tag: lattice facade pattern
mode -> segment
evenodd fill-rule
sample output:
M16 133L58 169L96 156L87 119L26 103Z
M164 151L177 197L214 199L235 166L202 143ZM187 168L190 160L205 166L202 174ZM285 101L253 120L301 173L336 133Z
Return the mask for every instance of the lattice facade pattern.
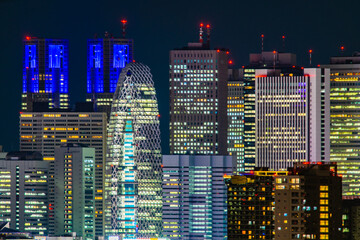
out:
M129 63L121 72L115 93L110 117L108 137L108 156L106 165L105 194L105 236L116 235L129 238L156 237L161 236L162 222L162 181L159 114L155 89L149 67L139 63Z

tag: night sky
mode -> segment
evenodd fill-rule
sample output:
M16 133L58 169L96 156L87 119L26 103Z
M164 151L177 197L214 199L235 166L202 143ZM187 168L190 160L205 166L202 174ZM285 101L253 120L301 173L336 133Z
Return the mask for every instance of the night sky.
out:
M359 1L310 0L294 1L255 0L251 1L235 0L231 1L223 0L162 1L156 0L143 1L129 0L125 1L77 0L0 0L0 27L1 31L0 44L1 48L0 53L0 104L1 109L0 128L0 145L4 146L5 151L18 150L18 123L21 100L23 48L22 41L26 35L42 38L60 38L69 39L69 86L71 103L85 100L86 87L87 39L93 37L96 32L100 38L106 30L116 37L121 37L121 25L120 20L125 17L128 21L127 37L134 39L135 61L144 63L151 68L157 92L161 117L162 142L163 152L168 154L168 120L169 116L168 75L169 50L181 47L192 41L198 41L198 26L200 22L210 23L212 27L211 39L212 47L220 47L229 48L236 67L248 64L248 54L262 51L260 35L265 34L265 50L271 51L276 50L282 51L282 35L286 36L285 51L297 53L298 65L308 66L308 50L313 49L313 64L328 63L330 56L339 55L341 45L345 46L345 55L360 49L360 38Z

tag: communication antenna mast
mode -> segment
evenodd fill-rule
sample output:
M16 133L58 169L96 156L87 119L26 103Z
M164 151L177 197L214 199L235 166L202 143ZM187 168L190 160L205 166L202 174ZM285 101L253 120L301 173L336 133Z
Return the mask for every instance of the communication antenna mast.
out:
M126 35L126 28L127 20L126 19L122 19L121 21L122 25L122 35L124 39Z
M210 33L211 27L210 29L210 24L208 24L206 25L207 33L207 44L210 48Z
M203 28L204 24L202 23L200 23L199 36L199 42L202 43L203 43Z

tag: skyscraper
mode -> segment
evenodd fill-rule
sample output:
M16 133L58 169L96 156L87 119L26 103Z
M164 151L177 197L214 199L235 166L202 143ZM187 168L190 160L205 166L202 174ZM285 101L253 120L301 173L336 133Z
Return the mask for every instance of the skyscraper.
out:
M109 116L114 93L116 89L118 79L122 69L124 68L126 64L133 61L133 39L115 38L110 34L106 32L104 38L88 39L87 85L87 94L86 101L94 103L94 110L101 112L106 112Z
M266 169L256 169L251 173L240 176L234 176L226 180L228 187L228 239L274 239L278 240L301 239L341 239L341 215L342 211L341 206L341 178L337 174L336 164L330 163L317 162L313 163L306 162L304 163L295 163L293 168L290 168L286 171L270 171Z
M181 155L165 155L163 158L163 210L163 235L173 240L180 240L185 239L192 240L199 239L220 240L227 239L227 207L226 203L227 197L224 179L231 176L236 167L236 158L231 156Z
M343 177L343 198L347 199L360 198L360 164L359 160L360 152L360 139L358 135L360 134L360 101L360 86L360 55L356 53L352 56L331 57L329 65L322 65L322 67L330 68L330 144L331 149L330 160L338 163L338 171Z
M236 172L243 172L250 167L244 160L244 141L243 137L244 133L244 98L243 93L244 87L242 78L242 69L229 69L228 89L227 104L227 111L228 125L227 134L228 154L236 157L237 161Z
M262 169L257 169L249 174L238 176L233 176L225 180L227 187L228 227L227 225L228 237L229 240L251 239L274 239L274 210L274 206L276 203L274 197L274 175L287 175L287 171L269 171Z
M255 165L256 150L255 149L256 136L255 117L255 69L280 69L284 73L291 72L293 73L301 68L296 67L296 55L291 53L271 52L264 52L264 51L258 54L250 54L249 61L249 65L243 67L244 95L244 157L245 171L249 172L254 169Z
M49 162L42 160L42 155L38 152L9 152L4 159L0 159L0 222L10 222L10 227L19 231L27 232L36 235L40 235L44 236L48 235L48 178Z
M209 42L204 43L202 37L202 29L201 27L200 38L200 42L196 43L189 43L188 46L170 51L170 119L170 154L203 154L207 155L214 154L227 155L227 114L226 110L227 100L228 58L228 51L224 49L210 49Z
M127 238L142 238L157 237L161 235L162 229L162 176L159 119L158 105L152 76L148 67L140 63L129 63L121 72L114 97L109 124L108 141L108 156L106 164L105 187L105 195L106 199L105 206L105 236L118 235Z
M27 37L24 41L23 81L22 102L21 110L28 112L34 111L34 105L41 103L45 104L49 108L69 109L68 82L68 41L61 39L44 39L31 37Z
M342 224L341 178L337 173L337 168L336 164L319 162L315 163L304 162L306 163L295 163L287 176L275 176L275 239L279 240L302 239L341 239L342 235L341 228Z
M67 143L74 143L84 144L95 149L95 235L103 236L103 187L104 175L103 175L106 153L106 132L107 120L106 113L92 112L34 112L30 113L20 113L20 151L38 151L42 153L45 160L55 161L55 148ZM54 234L54 223L50 220L49 234ZM54 191L49 191L48 195L51 200L55 198ZM54 181L51 177L49 181ZM51 215L53 210L49 210ZM54 164L50 163L51 167Z
M83 239L92 240L95 238L95 156L95 149L78 144L69 144L69 143L55 149L55 170L53 185L51 187L54 191L56 197L50 202L50 206L54 209L54 213L49 217L53 219L55 229L54 234L60 236L76 232L76 236L82 237Z
M329 161L330 150L329 135L330 108L329 95L329 69L319 68L315 69L304 69L303 73L283 73L279 70L256 70L256 82L255 86L256 104L255 119L256 117L256 165L260 167L269 167L270 170L285 170L297 162L306 162Z

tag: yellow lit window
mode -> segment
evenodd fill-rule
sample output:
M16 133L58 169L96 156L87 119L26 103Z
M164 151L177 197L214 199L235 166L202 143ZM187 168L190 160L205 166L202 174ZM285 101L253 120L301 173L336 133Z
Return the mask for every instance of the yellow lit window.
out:
M328 186L320 186L320 191L328 191Z

